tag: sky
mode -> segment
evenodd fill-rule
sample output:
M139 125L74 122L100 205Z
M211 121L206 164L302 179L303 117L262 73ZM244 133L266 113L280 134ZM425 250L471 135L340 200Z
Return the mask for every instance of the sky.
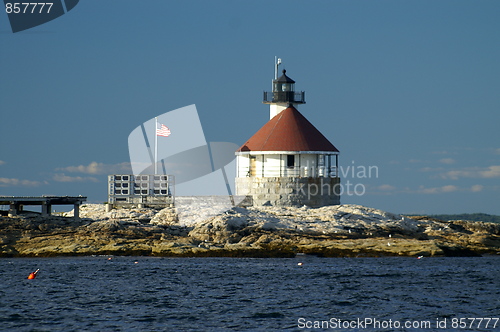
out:
M107 201L107 175L123 173L130 169L127 137L137 126L163 113L195 103L207 141L242 144L269 120L269 106L262 103L262 92L270 90L274 72L274 56L280 57L297 90L306 92L306 102L298 110L340 150L341 182L358 184L358 194L342 195L341 203L363 205L397 213L428 214L481 212L500 215L500 2L495 0L422 0L234 1L84 0L63 16L32 29L12 33L6 13L0 15L0 195L84 195L93 203Z

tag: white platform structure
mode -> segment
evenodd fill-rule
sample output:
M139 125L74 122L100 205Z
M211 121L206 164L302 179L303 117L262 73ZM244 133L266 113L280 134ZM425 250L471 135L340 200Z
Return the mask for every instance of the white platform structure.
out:
M160 207L165 206L169 206L174 203L174 197L175 183L174 176L170 175L139 175L122 174L118 175L108 175L108 206L111 208L119 206L127 207L136 206L140 207L151 206Z

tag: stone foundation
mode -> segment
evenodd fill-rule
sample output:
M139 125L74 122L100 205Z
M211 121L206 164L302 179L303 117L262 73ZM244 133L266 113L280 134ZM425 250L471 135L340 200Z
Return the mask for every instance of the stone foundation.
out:
M275 206L301 206L306 205L312 207L319 207L340 204L340 178L329 178L323 177L319 178L305 177L246 177L242 178L236 178L236 195L246 195L250 197L252 202L251 205L256 206L270 205Z

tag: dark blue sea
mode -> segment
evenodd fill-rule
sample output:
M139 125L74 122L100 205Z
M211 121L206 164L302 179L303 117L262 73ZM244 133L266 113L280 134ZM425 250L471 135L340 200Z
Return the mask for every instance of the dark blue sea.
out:
M324 258L304 256L289 259L112 257L101 256L76 258L0 258L0 331L292 331L500 331L500 257L464 258ZM28 273L40 268L37 279L27 280Z

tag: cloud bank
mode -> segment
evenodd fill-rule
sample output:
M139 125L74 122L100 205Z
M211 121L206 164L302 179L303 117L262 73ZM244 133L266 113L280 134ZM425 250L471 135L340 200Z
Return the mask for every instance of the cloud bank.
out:
M129 162L125 162L116 164L109 164L99 163L94 161L87 165L71 166L61 168L57 168L56 171L68 172L73 173L79 173L96 175L109 174L131 174L132 170Z

